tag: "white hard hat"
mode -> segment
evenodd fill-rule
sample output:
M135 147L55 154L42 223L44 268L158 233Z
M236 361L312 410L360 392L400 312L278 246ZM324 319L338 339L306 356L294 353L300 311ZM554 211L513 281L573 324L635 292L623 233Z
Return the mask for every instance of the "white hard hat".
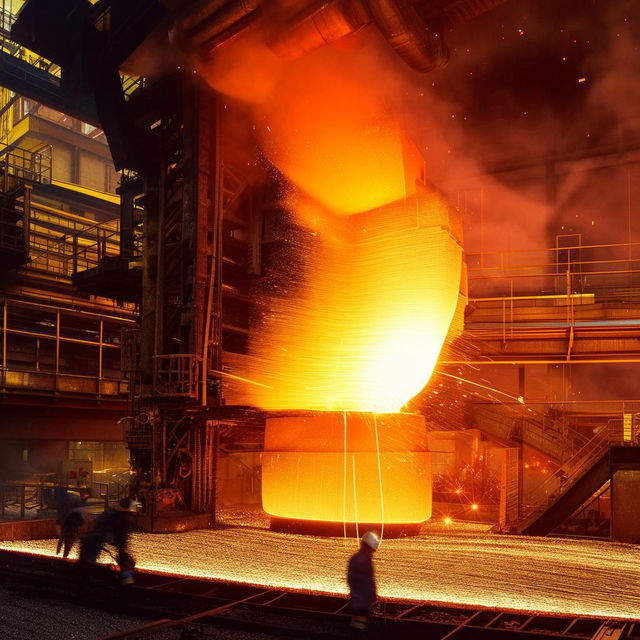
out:
M380 539L376 533L372 531L368 531L361 537L361 543L368 546L375 552L378 548L380 543Z

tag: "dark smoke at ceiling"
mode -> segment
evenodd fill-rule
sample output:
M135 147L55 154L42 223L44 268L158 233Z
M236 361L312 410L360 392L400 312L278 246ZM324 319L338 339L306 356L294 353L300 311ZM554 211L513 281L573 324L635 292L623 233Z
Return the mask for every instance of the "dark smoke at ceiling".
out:
M510 144L500 145L502 139L523 139L522 152L556 152L592 147L607 140L620 118L638 115L637 103L640 62L640 14L637 3L626 0L513 0L449 34L452 56L449 66L431 77L438 98L451 106L466 144L464 151L482 158L485 164L501 160L499 151L516 155ZM601 95L602 84L607 84L607 95Z

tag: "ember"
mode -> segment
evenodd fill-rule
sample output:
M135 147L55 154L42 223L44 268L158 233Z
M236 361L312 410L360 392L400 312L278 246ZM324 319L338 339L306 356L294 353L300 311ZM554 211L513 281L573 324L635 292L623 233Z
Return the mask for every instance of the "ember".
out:
M259 141L268 159L292 182L285 203L298 225L309 233L290 242L302 244L298 253L280 266L285 272L297 271L299 281L282 285L280 295L262 294L263 319L253 331L251 351L254 359L242 376L265 385L247 387L244 402L269 409L364 411L396 412L427 384L457 306L462 272L462 253L458 217L435 191L425 188L420 180L424 161L403 131L398 94L397 64L373 30L351 36L342 48L324 47L285 65L264 44L269 25L260 24L215 50L206 74L213 86L250 104Z

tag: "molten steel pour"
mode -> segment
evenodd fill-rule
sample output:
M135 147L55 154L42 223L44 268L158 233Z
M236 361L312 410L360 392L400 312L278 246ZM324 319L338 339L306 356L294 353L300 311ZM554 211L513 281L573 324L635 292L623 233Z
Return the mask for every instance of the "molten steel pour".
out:
M274 270L281 275L260 297L261 321L253 328L249 359L237 377L255 382L244 387L239 398L226 392L228 404L248 404L270 410L342 412L321 417L270 420L267 425L263 480L263 504L268 513L289 519L338 522L347 523L421 523L431 515L429 459L424 441L424 422L412 416L391 417L427 384L458 306L462 269L461 235L453 212L438 194L422 183L423 159L404 133L398 100L399 86L390 66L380 64L386 55L374 30L363 30L339 48L324 47L285 64L268 47L268 18L214 50L203 72L214 88L250 104L254 130L266 157L291 182L285 204L293 221L291 235L280 240L289 247ZM344 412L385 412L378 424Z
M424 537L385 540L375 557L379 593L383 597L564 614L636 618L640 609L640 552L636 546L593 541L490 535L476 525L454 525L450 527L427 524ZM356 543L337 539L287 535L260 530L225 529L213 531L195 531L182 534L140 534L134 536L133 547L140 568L167 573L327 593L346 593L345 564ZM55 540L20 542L1 542L0 548L54 556Z

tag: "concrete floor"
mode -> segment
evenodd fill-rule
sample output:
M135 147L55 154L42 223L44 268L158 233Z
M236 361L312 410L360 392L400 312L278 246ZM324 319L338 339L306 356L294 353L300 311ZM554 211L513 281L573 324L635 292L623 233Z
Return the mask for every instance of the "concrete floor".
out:
M8 589L0 585L0 637L4 640L85 640L98 638L144 624L149 621L120 614L108 612L66 602L61 602Z
M384 597L579 615L640 618L640 547L601 541L491 535L483 525L433 523L425 527L420 537L384 541L376 557L379 594ZM238 527L167 535L138 534L134 536L133 545L139 568L177 575L196 576L319 592L346 593L345 568L347 559L357 546L355 540L280 534L257 528ZM54 540L27 542L3 542L0 547L50 555L55 553Z

